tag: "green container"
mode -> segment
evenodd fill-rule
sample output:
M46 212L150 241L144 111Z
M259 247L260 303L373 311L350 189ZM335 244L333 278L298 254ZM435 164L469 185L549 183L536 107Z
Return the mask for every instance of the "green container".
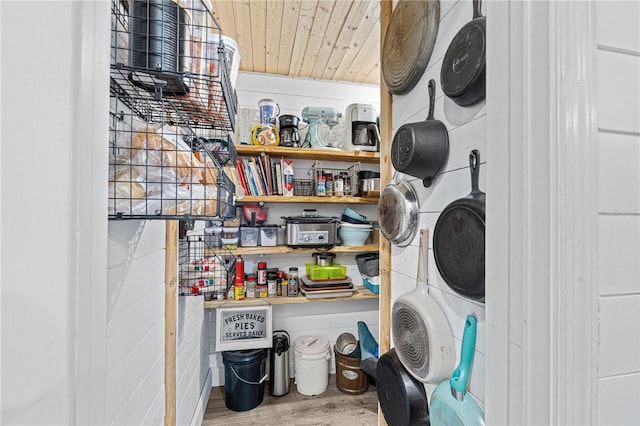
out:
M313 264L308 263L306 266L306 273L308 277L312 280L327 280L346 279L346 267L338 264L334 264L329 266L320 266Z

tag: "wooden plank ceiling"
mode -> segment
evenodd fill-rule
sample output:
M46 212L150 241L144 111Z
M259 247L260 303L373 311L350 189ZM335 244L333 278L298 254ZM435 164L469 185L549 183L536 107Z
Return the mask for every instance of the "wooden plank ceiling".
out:
M378 85L380 80L380 0L213 0L213 13L221 25L223 34L232 37L238 44L241 55L240 70L330 80L346 81Z

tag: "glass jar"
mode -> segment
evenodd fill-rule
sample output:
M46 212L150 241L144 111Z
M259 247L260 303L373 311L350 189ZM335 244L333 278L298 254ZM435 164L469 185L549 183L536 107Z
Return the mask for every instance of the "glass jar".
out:
M341 174L343 182L343 187L344 195L352 195L351 180L348 173L346 172L341 173Z
M344 182L342 174L336 174L334 178L333 187L334 196L344 196Z
M255 298L256 284L256 276L252 274L249 274L245 282L245 297L248 298Z
M334 194L334 179L332 174L326 172L325 177L325 190L326 196L333 196Z

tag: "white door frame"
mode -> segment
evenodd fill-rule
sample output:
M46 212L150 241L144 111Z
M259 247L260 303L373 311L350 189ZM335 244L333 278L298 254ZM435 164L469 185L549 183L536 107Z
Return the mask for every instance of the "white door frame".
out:
M491 165L487 170L487 345L486 424L593 424L597 417L597 135L595 111L595 4L584 1L548 1L503 2L487 2L487 147L487 158Z
M107 211L109 89L110 1L75 1L72 8L75 37L73 48L74 89L73 98L73 181L68 183L74 188L74 198L75 239L69 242L75 264L71 266L74 271L75 298L69 324L75 331L75 398L72 409L76 424L106 424L106 339L108 289L107 284L108 228Z

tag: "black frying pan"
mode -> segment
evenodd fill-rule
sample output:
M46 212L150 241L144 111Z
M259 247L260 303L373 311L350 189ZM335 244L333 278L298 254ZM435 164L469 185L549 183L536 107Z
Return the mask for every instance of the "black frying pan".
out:
M408 373L397 356L395 349L391 349L379 358L376 370L376 386L379 403L388 426L430 425L428 401L423 384Z
M472 191L466 197L453 201L443 210L436 223L433 239L433 248L436 265L446 283L456 292L471 299L484 302L485 292L485 193L479 190L478 184L480 161L480 153L476 150L472 150L469 157L471 173Z
M481 101L485 97L486 79L485 74L486 56L486 17L482 16L480 10L480 0L473 0L473 20L464 25L458 32L450 44L443 60L441 71L441 85L444 93L457 104L463 106L471 106Z

